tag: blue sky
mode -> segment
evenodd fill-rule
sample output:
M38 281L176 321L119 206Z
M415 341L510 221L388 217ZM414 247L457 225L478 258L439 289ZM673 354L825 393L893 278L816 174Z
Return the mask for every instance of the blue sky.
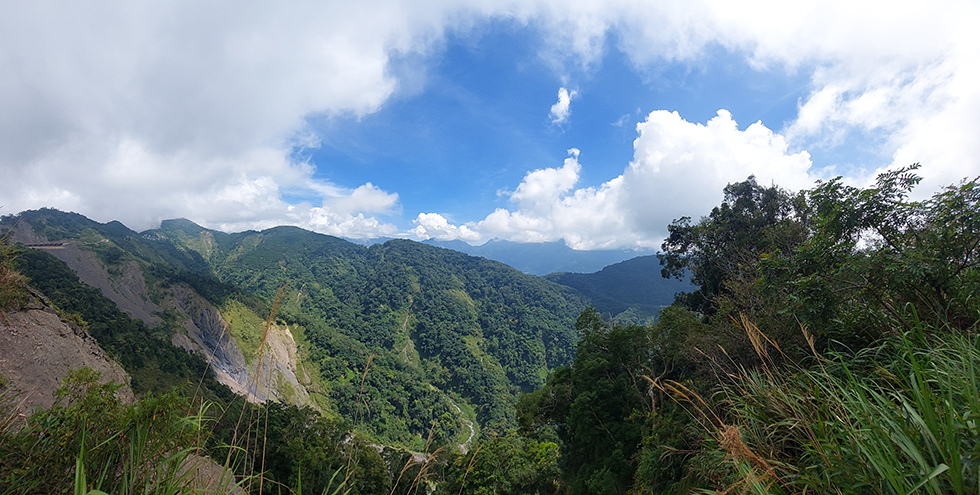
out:
M417 3L379 0L366 3L298 2L272 6L261 2L201 6L192 2L106 2L96 6L38 2L0 6L0 168L6 185L0 189L0 215L43 206L75 211L101 221L118 219L135 229L155 228L163 218L186 217L208 227L234 231L289 224L351 238L393 237L532 242L562 240L576 249L658 247L672 218L703 215L720 201L723 185L753 175L793 190L808 187L816 180L840 175L860 186L885 168L923 162L921 195L980 173L978 129L980 125L980 39L974 26L980 19L976 2L741 2L557 1Z
M651 111L661 109L679 112L687 121L703 123L714 117L719 109L727 109L739 117L741 128L759 120L776 130L794 118L798 101L806 95L809 83L802 73L752 69L741 56L713 46L696 67L685 63L665 63L646 71L638 71L622 52L610 47L591 68L553 68L539 56L541 37L533 28L501 21L478 39L447 38L446 45L426 61L422 89L393 97L377 112L361 118L353 116L310 120L322 140L318 148L300 153L317 166L317 176L347 184L370 182L386 191L398 191L403 210L448 212L457 220L479 220L494 207L507 207L507 198L497 192L513 189L529 171L562 163L570 148L580 149L588 163L581 175L581 185L597 186L620 174L632 158L636 123ZM568 121L554 124L549 112L561 87L575 92Z

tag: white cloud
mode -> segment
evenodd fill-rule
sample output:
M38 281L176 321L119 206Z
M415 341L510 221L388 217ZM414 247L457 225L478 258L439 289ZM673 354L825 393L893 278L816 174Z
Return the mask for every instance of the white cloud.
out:
M685 215L697 219L722 201L722 189L729 183L745 180L750 175L754 175L759 183L765 185L776 184L791 191L812 187L815 180L822 177L810 175L811 161L807 151L792 153L784 137L775 133L758 121L741 131L728 111L719 110L716 116L703 125L686 122L675 112L655 111L636 127L640 135L634 142L634 159L623 175L623 190L620 207L628 217L631 228L659 239L666 234L666 224Z
M580 168L578 161L580 150L573 148L568 151L569 156L564 162L563 166L559 168L547 168L533 171L526 174L522 182L510 196L522 209L534 210L540 206L554 202L564 193L571 189L578 180Z
M346 194L341 193L324 199L324 206L328 206L334 211L390 214L398 205L398 195L386 193L369 182Z
M573 188L580 178L579 151L573 149L562 167L541 169L528 173L511 197L516 206L515 210L497 209L481 221L462 226L480 234L480 239L499 238L522 242L542 242L562 239L571 247L579 249L646 247L659 248L669 223L683 216L699 217L721 202L723 188L729 183L741 181L753 174L761 185L775 184L795 190L811 187L816 178L810 174L811 160L806 152L791 153L785 139L758 122L740 130L728 111L719 110L717 116L704 124L686 122L676 112L654 111L637 126L638 136L634 143L634 158L622 175L596 187ZM455 226L443 224L442 229L450 238Z
M472 242L481 240L481 236L477 233L473 231L467 226L457 226L450 224L446 218L437 213L420 213L414 221L416 227L408 231L417 238L424 240L434 238L438 240L460 240Z
M558 92L558 101L550 107L550 116L552 124L562 124L568 121L571 113L570 106L571 100L575 98L578 93L574 90L570 92L564 87L561 87Z
M380 108L408 78L389 70L392 55L431 53L449 31L464 31L488 19L510 19L519 24L534 24L544 35L542 55L557 66L597 67L612 39L640 71L664 59L697 63L708 47L721 47L757 66L804 72L809 79L809 94L801 100L798 118L776 134L757 123L740 132L724 114L703 125L687 123L675 114L655 112L639 125L634 160L622 175L598 187L574 189L580 171L576 155L562 167L531 172L511 196L518 208L497 210L466 232L544 240L563 238L578 246L649 243L674 216L703 212L716 202L722 184L752 173L790 188L807 186L806 156L792 150L833 144L857 132L882 133L889 166L922 161L925 193L980 172L980 91L980 4L971 0L924 2L855 2L850 0L653 2L632 0L577 0L426 2L395 1L208 4L189 2L6 2L0 9L0 199L5 213L44 206L75 210L101 220L118 219L135 228L153 227L162 218L185 216L217 227L240 228L292 223L343 235L390 234L395 227L376 216L399 213L398 196L370 185L340 185L313 179L314 168L291 157L292 146L318 144L303 123L309 116L350 114L361 117ZM567 122L574 93L562 87L550 117L557 123ZM415 222L424 232L463 236L451 224L420 215Z

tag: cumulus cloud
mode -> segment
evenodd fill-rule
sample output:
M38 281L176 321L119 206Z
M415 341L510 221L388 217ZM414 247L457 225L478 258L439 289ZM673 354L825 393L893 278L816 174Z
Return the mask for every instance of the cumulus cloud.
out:
M744 180L752 174L762 184L777 184L784 188L799 189L811 187L816 177L809 172L812 165L807 152L791 153L785 138L758 122L740 130L728 111L721 110L705 124L687 122L675 112L655 111L637 126L638 137L634 142L634 158L621 175L597 187L576 187L580 177L579 151L572 148L562 167L530 171L510 197L516 207L512 210L499 208L480 221L462 226L480 234L482 239L493 237L523 242L541 242L559 240L576 249L601 249L643 247L658 248L666 234L666 225L682 216L698 217L707 214L711 207L720 203L725 185ZM451 233L456 226L445 225L441 231Z
M428 50L433 38L443 29L452 9L421 9L395 2L371 6L312 4L283 8L248 2L231 7L178 2L163 4L124 1L69 5L43 2L5 5L0 12L0 143L0 174L5 178L0 198L5 214L43 205L78 211L100 220L118 219L136 229L155 227L160 219L183 216L220 228L256 227L290 222L341 235L362 236L374 225L382 235L393 228L374 216L398 212L397 197L369 185L340 186L316 177L312 165L291 158L296 146L316 146L317 138L303 124L309 115L363 115L374 111L398 89L397 75L389 72L386 64L393 53Z
M0 199L5 214L43 205L78 211L100 220L119 219L135 228L151 228L162 218L183 216L228 229L291 223L345 236L389 235L397 229L378 217L400 212L397 195L368 184L336 184L316 176L313 165L293 159L295 146L316 146L318 139L304 124L310 116L365 115L376 111L398 91L402 77L388 64L391 56L436 52L447 32L462 31L493 18L536 27L542 35L542 56L557 66L597 67L612 40L640 72L663 60L697 63L707 47L720 47L758 67L803 72L809 80L808 94L800 100L798 117L776 133L759 123L740 131L726 112L704 124L688 123L676 114L654 112L639 124L634 158L622 175L596 187L580 187L577 154L560 167L531 172L510 196L516 208L496 210L482 221L456 228L441 216L416 218L416 230L434 235L549 240L563 238L579 247L652 243L672 217L704 210L716 202L722 184L752 173L790 188L808 186L806 154L792 151L814 146L832 146L856 132L881 133L886 167L922 161L923 192L979 174L980 80L979 3L967 0L928 2L854 2L850 0L640 2L633 0L407 2L394 0L351 3L310 2L271 7L260 1L229 5L188 2L42 2L10 2L0 8ZM562 87L550 116L555 123L567 122L574 93Z
M728 110L719 110L716 116L703 125L686 122L677 112L655 111L636 127L640 136L634 141L634 158L623 175L623 191L620 208L628 215L630 227L638 232L648 233L659 239L664 237L667 223L683 216L699 217L721 202L723 187L729 183L740 181L753 174L760 184L776 184L791 191L813 187L815 179L824 177L811 174L811 158L805 150L792 154L785 138L757 121L740 131Z
M437 213L420 213L414 221L416 227L408 231L417 238L424 240L430 239L445 240L460 240L470 242L475 242L482 239L481 235L471 230L467 225L459 226L451 225L445 217Z
M558 92L558 101L550 107L550 116L552 124L562 124L568 121L571 114L570 106L571 100L577 96L577 92L573 90L570 93L565 87L561 87Z

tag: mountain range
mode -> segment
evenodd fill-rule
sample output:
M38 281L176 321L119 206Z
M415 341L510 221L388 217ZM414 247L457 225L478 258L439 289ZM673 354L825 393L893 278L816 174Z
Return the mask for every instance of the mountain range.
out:
M500 262L446 248L401 239L367 246L293 227L231 233L210 230L183 219L163 221L160 228L137 233L118 222L99 223L76 214L44 209L3 217L0 226L15 241L34 248L22 254L23 272L63 310L76 311L109 354L114 354L132 376L137 393L210 368L216 395L223 386L254 401L274 400L313 407L325 415L339 417L378 441L418 448L429 434L465 448L481 430L502 431L513 424L517 394L539 388L552 370L571 363L578 338L575 319L590 304L607 314L645 319L670 302L680 283L660 279L654 256L641 257L589 274L530 275ZM532 255L525 266L537 264Z
M521 243L494 239L483 244L474 246L459 240L449 241L427 240L424 243L502 262L523 272L538 275L564 272L577 273L590 273L598 271L607 266L640 256L656 254L651 250L646 249L594 250L588 251L571 249L562 241L534 243Z

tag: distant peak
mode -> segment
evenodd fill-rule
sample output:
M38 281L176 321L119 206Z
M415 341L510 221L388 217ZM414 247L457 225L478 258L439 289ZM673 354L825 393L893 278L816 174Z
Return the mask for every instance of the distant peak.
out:
M176 219L162 220L160 228L162 230L176 230L183 231L190 234L197 234L207 229L185 218L180 218Z

